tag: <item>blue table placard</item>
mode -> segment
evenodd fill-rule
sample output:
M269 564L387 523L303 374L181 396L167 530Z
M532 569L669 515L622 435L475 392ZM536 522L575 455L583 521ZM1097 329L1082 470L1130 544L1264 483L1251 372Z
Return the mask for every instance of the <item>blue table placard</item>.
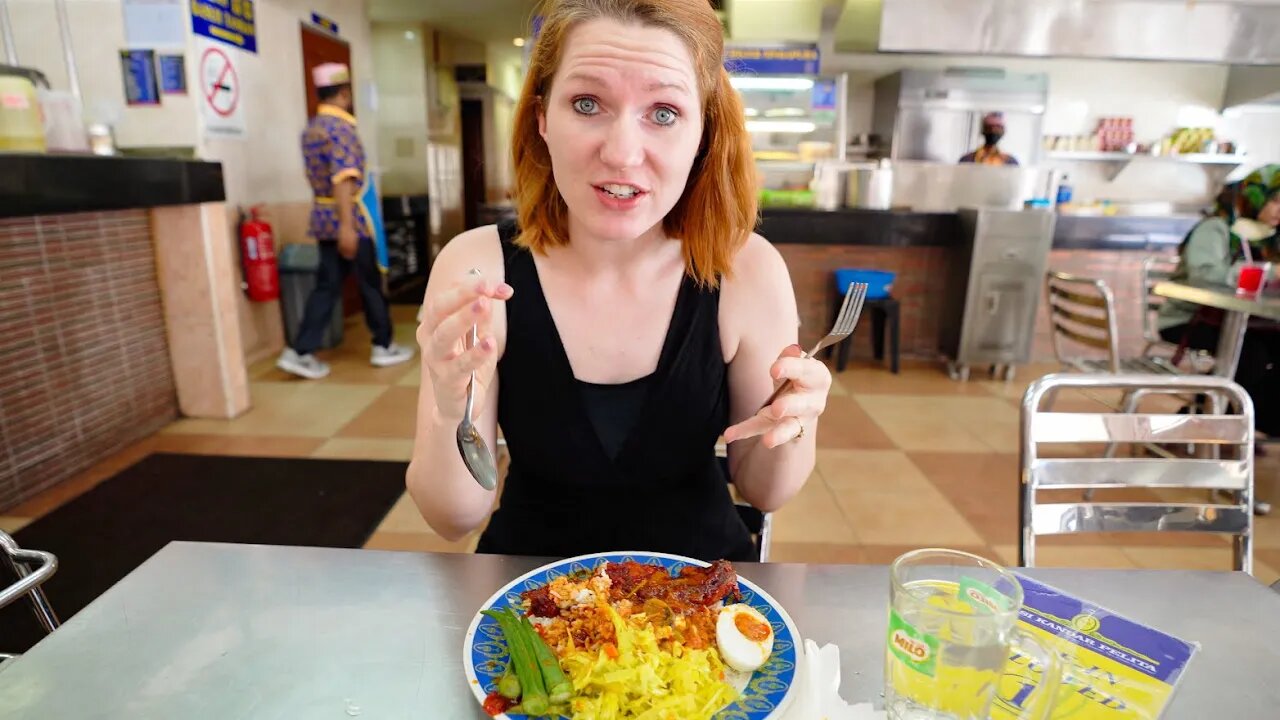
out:
M187 81L185 65L185 56L177 54L170 55L163 54L158 57L160 82L160 89L163 94L183 95L187 94Z
M820 54L817 44L812 45L763 47L737 46L725 47L725 68L731 73L765 75L814 75L819 73L820 63Z
M252 53L257 53L255 13L255 5L253 0L190 0L193 33L227 44Z
M336 36L339 35L339 26L337 22L316 12L311 12L311 19L313 24Z
M126 103L130 106L160 104L160 95L158 85L154 50L131 49L120 51L120 57Z

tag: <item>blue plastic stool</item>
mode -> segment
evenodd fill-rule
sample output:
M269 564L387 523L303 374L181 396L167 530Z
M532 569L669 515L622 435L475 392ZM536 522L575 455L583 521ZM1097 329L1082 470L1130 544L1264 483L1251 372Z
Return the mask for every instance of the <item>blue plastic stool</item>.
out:
M842 268L835 271L834 295L832 303L831 323L834 324L850 282L864 282L868 284L868 291L864 309L871 312L874 356L876 360L884 360L885 331L889 333L890 370L898 375L900 367L900 303L889 294L896 274L891 272L870 269ZM852 337L839 344L837 355L837 371L842 372L846 368ZM826 357L830 358L831 348L826 349Z

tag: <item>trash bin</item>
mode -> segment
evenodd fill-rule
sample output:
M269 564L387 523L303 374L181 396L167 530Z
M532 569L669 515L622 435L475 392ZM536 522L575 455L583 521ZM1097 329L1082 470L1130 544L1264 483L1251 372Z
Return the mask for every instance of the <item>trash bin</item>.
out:
M279 255L280 304L287 345L292 347L299 331L307 301L316 283L316 274L320 264L319 246L312 244L284 244ZM334 305L329 324L322 338L321 350L335 347L343 341L344 319L342 299L340 294Z

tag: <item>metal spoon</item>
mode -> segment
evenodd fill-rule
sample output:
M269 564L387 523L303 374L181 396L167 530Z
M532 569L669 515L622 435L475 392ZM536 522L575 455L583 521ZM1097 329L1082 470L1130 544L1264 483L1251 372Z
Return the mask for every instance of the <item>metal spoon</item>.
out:
M495 461L483 439L473 423L473 410L476 374L472 371L467 389L465 414L457 429L456 435L457 445L464 463L479 485L487 490L494 490L497 485L497 473ZM478 341L478 327L474 323L471 328L468 348L473 348ZM469 274L477 277L481 274L479 270L473 268Z

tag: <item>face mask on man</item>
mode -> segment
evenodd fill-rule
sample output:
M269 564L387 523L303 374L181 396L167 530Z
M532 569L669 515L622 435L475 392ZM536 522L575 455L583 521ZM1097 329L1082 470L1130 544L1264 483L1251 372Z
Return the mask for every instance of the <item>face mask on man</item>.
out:
M1002 131L989 130L983 132L983 136L986 146L994 146L998 144L1002 138L1004 134Z

